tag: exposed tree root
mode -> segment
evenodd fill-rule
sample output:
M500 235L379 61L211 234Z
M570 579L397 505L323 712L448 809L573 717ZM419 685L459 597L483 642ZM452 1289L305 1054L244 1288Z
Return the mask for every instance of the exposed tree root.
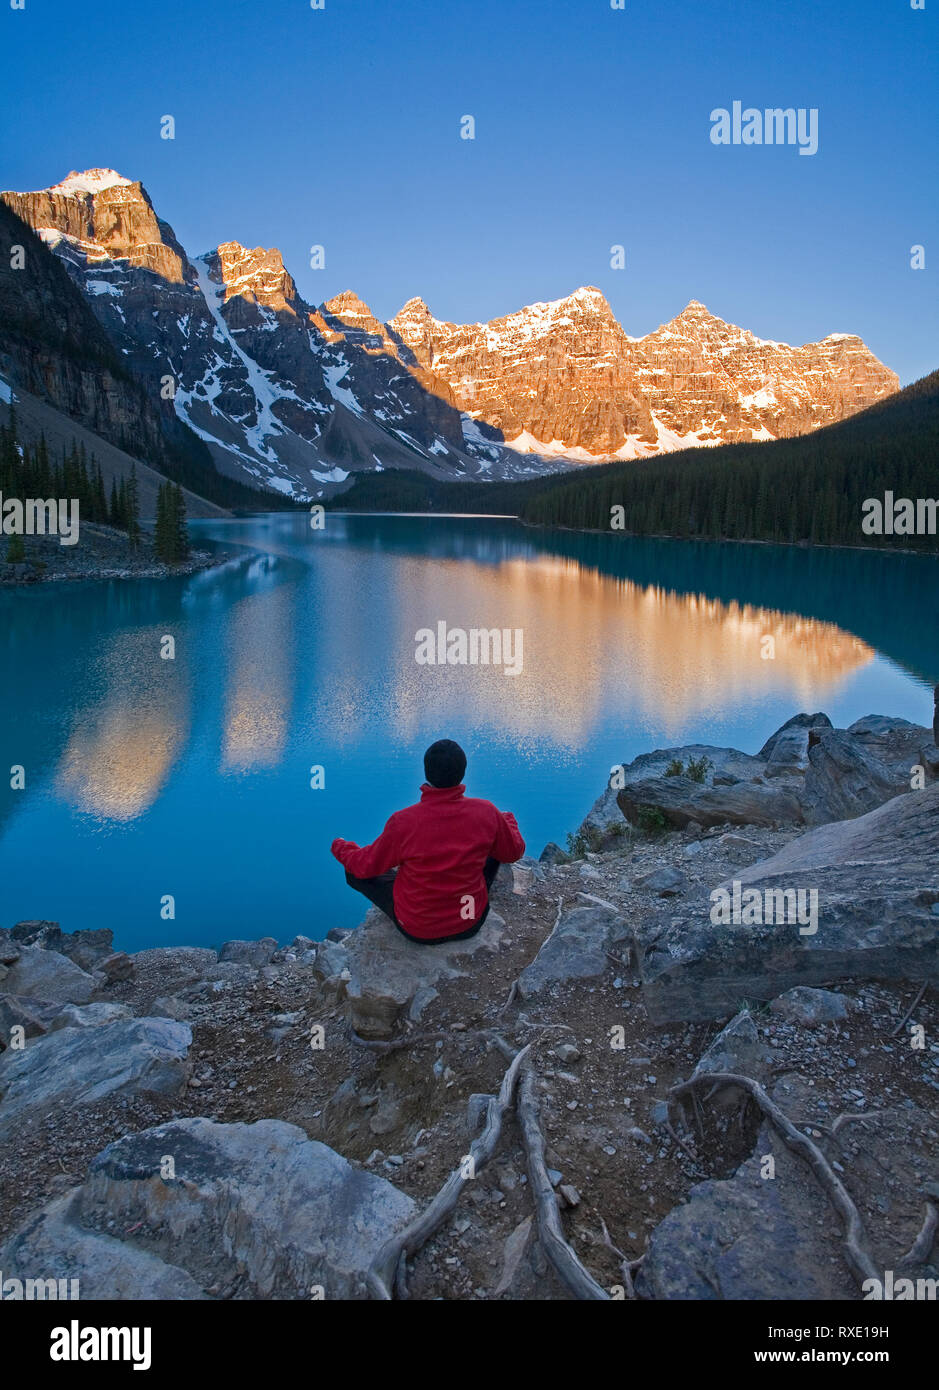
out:
M701 1085L717 1087L733 1085L747 1092L780 1135L786 1145L808 1163L843 1223L845 1256L850 1269L860 1284L881 1277L867 1247L867 1237L858 1209L821 1150L793 1124L760 1084L751 1077L732 1073L702 1073L671 1088L669 1098L694 1094L694 1088Z
M897 1036L912 1016L918 1006L924 995L928 986L928 981L924 981L920 989L917 993L912 1003L906 1013L890 1034L891 1038Z
M926 1263L930 1257L939 1224L939 1208L934 1201L929 1200L926 1204L926 1214L920 1231L910 1250L899 1260L899 1267L904 1268L916 1266Z
M449 1176L427 1208L410 1224L391 1238L381 1247L368 1272L367 1285L373 1297L383 1300L391 1300L393 1288L400 1296L407 1296L406 1275L406 1262L439 1228L455 1208L466 1182L472 1180L492 1157L498 1145L505 1115L513 1106L519 1073L533 1045L528 1044L514 1055L503 1077L498 1096L490 1096L485 1126L479 1136L470 1144L467 1156Z
M610 1300L610 1295L587 1271L564 1236L554 1189L549 1178L544 1157L544 1139L539 1120L533 1070L530 1065L525 1067L520 1084L516 1109L526 1149L531 1192L535 1205L539 1236L546 1256L567 1288L580 1300Z
M613 1252L619 1259L626 1297L633 1300L637 1297L633 1281L633 1275L640 1267L645 1257L644 1255L631 1260L612 1242L605 1221L599 1216L602 1235L603 1244Z
M399 1038L389 1040L365 1039L350 1028L349 1033L350 1040L357 1046L380 1055L384 1055L394 1052L441 1041L458 1042L462 1040L482 1041L489 1045L506 1047L502 1039L490 1030L474 1030L417 1032L403 1035ZM509 1057L515 1055L509 1050Z

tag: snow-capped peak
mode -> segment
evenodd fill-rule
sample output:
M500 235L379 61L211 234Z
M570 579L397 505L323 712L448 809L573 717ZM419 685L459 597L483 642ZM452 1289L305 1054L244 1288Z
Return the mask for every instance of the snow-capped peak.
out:
M122 176L113 169L105 168L94 168L83 171L72 171L65 179L51 187L48 191L69 196L80 194L96 194L110 187L130 185L133 181Z

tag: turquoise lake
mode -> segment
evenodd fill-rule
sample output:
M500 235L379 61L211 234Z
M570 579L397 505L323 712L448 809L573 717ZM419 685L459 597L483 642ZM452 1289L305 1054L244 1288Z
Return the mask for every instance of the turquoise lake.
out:
M857 551L643 540L527 529L509 518L327 515L325 530L312 531L305 513L192 523L193 538L222 543L236 558L190 578L52 584L0 591L0 926L26 918L57 919L64 929L111 927L118 949L167 944L216 945L231 937L321 935L361 920L362 900L348 890L328 847L334 835L368 843L394 809L417 799L423 749L438 736L458 739L468 753L467 789L515 813L532 854L575 829L603 788L611 766L655 747L702 741L755 752L777 726L798 710L823 710L841 727L868 713L889 713L929 725L939 666L939 562L933 558ZM514 677L499 666L418 664L415 634L444 622L450 628L522 630L523 668ZM9 768L25 767L25 789L11 790ZM175 919L160 917L164 896L175 899ZM165 636L175 639L175 660L160 657ZM310 787L313 767L323 768L324 787Z

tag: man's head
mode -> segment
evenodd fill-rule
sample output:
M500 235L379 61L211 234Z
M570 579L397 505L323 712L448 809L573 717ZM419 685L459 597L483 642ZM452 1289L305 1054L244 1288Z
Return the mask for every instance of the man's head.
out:
M457 786L462 782L466 767L466 755L456 742L447 739L437 741L428 748L424 756L424 769L426 781L432 786L440 789Z

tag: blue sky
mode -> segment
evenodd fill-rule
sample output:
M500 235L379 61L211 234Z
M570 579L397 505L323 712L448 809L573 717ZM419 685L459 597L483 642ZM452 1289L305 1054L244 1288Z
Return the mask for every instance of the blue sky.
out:
M332 0L315 12L306 0L172 0L124 5L31 0L18 12L0 3L0 80L5 97L0 134L0 187L32 190L92 165L111 166L142 183L192 255L228 239L280 248L303 296L314 304L352 287L385 319L418 293L439 318L474 322L595 283L629 333L642 335L672 317L692 298L762 336L801 344L834 331L857 332L905 383L939 366L934 259L939 255L937 0L919 12L906 0L626 0L622 12L601 0ZM738 100L755 107L818 107L819 151L810 158L790 146L718 147L710 143L710 111ZM160 140L160 116L175 116L176 140ZM913 244L926 246L926 270L909 269ZM610 269L612 244L626 246L626 270ZM325 245L326 269L308 267L312 244ZM460 140L460 117L475 117L476 140Z

